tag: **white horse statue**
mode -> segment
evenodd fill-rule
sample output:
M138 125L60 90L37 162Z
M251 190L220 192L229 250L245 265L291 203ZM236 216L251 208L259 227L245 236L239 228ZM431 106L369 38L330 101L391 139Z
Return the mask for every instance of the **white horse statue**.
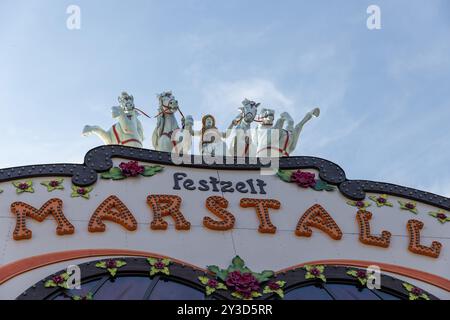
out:
M229 148L229 154L233 156L242 157L247 157L251 155L250 151L255 149L251 147L252 143L251 134L250 135L251 123L254 121L257 114L257 109L260 104L250 100L246 99L241 102L243 106L239 108L240 113L232 122L228 128L229 132L227 135L233 136Z
M158 114L157 115L157 125L153 132L152 139L154 149L158 151L173 152L178 153L182 150L190 150L192 141L193 129L193 120L192 116L184 116L180 110L178 103L171 91L167 91L157 95L159 102ZM175 114L178 110L182 117L182 129L180 129ZM182 149L180 144L184 144Z
M107 132L101 128L102 127L86 125L83 130L82 135L87 136L93 134L97 135L105 144L110 145L114 144L135 147L142 147L144 138L142 125L138 118L139 114L138 111L144 113L134 106L134 99L132 95L128 95L125 91L118 98L120 106L116 106L112 107L112 117L118 120Z
M294 121L290 115L286 112L283 112L280 116L275 125L273 125L274 119L275 111L271 109L262 109L256 121L260 122L253 139L256 146L256 157L283 157L287 156L295 150L301 132L305 124L314 117L318 117L320 114L320 108L316 108L306 114L304 118L294 127ZM278 141L271 141L272 137L272 130L278 130ZM285 122L287 122L286 128L284 126Z

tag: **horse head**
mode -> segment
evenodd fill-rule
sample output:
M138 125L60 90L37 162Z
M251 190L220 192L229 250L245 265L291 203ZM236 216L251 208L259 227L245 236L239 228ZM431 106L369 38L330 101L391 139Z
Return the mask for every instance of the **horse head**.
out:
M167 91L157 95L159 102L159 112L164 115L167 114L172 114L176 112L179 108L178 102L175 98L171 91Z
M242 120L248 124L250 124L255 118L257 114L257 109L260 104L250 100L246 99L245 100L241 102L243 106L239 108L239 109L241 113Z
M137 133L138 123L137 114L135 107L134 101L134 97L125 92L123 92L118 98L119 103L119 107L112 107L112 114L113 118L117 118L120 125L124 133L129 135L133 135Z
M273 109L269 109L263 108L260 112L258 116L258 121L260 121L262 125L265 125L272 126L274 122L275 112Z

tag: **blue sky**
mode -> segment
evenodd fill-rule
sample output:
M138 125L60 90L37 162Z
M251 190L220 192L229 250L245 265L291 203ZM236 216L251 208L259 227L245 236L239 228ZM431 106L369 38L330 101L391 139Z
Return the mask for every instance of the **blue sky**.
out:
M0 167L59 162L82 162L85 152L101 143L96 137L81 137L84 124L96 124L108 129L112 124L110 109L123 89L134 95L136 104L150 114L156 114L156 93L172 88L185 114L192 114L197 121L206 113L214 114L223 130L234 117L244 97L259 101L264 106L274 108L280 113L287 110L298 122L311 107L319 106L323 114L305 127L295 155L313 155L328 159L342 166L350 179L367 179L397 183L450 196L450 0L409 0L283 1L233 0L125 1L1 0L0 7L0 110L3 115ZM381 8L382 30L367 30L367 6L374 3ZM73 3L81 8L81 30L68 30L66 8ZM149 139L157 120L143 119L145 135ZM146 148L151 148L151 139L144 142Z

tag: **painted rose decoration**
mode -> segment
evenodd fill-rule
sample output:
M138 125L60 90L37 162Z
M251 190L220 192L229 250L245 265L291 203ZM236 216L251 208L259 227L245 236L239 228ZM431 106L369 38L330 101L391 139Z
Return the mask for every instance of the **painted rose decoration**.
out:
M228 290L232 291L231 295L238 299L250 300L262 296L262 289L269 281L274 275L273 271L266 270L259 273L254 272L245 266L245 262L238 256L232 259L232 264L226 269L222 269L217 266L207 266L208 270L213 274L218 282L217 283L222 283ZM277 290L281 289L282 285ZM216 284L216 282L212 283Z
M121 162L118 167L113 167L107 172L101 174L101 178L105 179L120 180L126 179L126 178L142 176L146 177L150 177L163 170L163 167L158 165L153 166L141 165L136 161L131 161L127 162Z
M317 191L333 191L336 189L335 186L330 185L323 181L317 178L315 174L310 172L299 170L278 170L277 174L280 179L286 182L298 184L297 185L302 188L310 188Z

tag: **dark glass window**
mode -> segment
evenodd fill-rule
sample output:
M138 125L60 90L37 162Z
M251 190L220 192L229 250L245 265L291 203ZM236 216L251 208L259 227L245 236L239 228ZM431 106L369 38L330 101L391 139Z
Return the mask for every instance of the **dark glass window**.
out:
M89 292L93 292L98 285L101 280L102 279L97 279L92 281L84 283L81 285L81 289L77 290L77 289L70 290L69 289L67 293L63 292L59 293L58 295L53 298L53 300L71 300L73 296L86 296Z
M390 294L379 290L376 290L375 293L376 294L383 300L402 300L396 296Z
M310 285L293 289L285 294L285 300L381 300L400 300L399 298L388 293L378 290L371 290L365 287L361 288L357 286L349 284L331 283L327 283L320 287L314 285Z
M286 293L284 299L287 300L332 300L332 298L328 293L327 291L319 287L314 286L312 285L311 285L303 287L297 288L293 290Z
M95 294L95 300L141 300L144 296L152 281L149 277L142 277L130 276L128 277L120 277L106 281Z
M380 300L380 298L371 290L365 287L363 288L358 288L357 286L344 284L326 284L325 286L328 292L337 300Z
M205 296L203 292L183 284L176 282L160 279L152 291L150 295L149 300L204 300Z

